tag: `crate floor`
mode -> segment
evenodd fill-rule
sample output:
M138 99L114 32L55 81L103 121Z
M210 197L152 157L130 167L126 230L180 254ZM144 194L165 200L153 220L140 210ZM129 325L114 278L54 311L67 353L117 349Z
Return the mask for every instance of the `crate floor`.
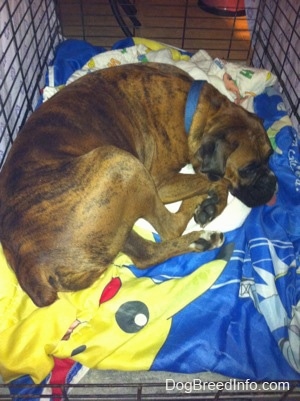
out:
M124 13L124 1L114 2L119 4L116 9L123 21L123 25L118 23L107 0L77 0L72 2L68 1L58 0L57 5L58 13L64 36L70 38L83 39L95 45L109 47L124 36L122 26L126 28L132 36L138 36L158 41L193 52L205 48L212 56L232 60L247 61L249 56L250 41L251 37L246 16L228 17L221 17L205 11L198 6L196 0L153 0L145 2L144 0L135 0L134 5L136 12L134 16L129 14L129 16ZM135 27L131 17L136 18L140 25Z

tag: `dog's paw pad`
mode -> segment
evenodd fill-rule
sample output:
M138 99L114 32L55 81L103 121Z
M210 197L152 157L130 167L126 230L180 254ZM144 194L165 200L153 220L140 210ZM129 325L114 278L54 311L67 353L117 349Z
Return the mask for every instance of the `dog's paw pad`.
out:
M221 246L224 242L224 237L223 233L219 232L211 231L201 231L198 240L194 241L190 246L190 248L198 252L200 252L217 248Z
M217 211L218 195L214 192L210 192L207 197L202 203L198 205L194 213L194 218L195 222L203 226L207 224L211 221L212 221L215 216L216 218Z

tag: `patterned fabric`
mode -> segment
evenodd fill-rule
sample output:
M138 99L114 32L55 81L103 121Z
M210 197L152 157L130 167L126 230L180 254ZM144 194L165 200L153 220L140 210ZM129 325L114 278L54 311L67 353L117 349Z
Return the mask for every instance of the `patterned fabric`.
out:
M278 178L279 186L276 203L272 206L262 206L247 212L240 224L225 233L225 245L219 250L177 256L148 270L138 270L125 255L120 256L91 288L74 293L61 294L59 300L48 308L36 308L22 291L2 254L0 262L2 272L0 310L1 319L0 326L0 373L11 385L16 384L78 380L87 368L134 370L158 370L187 373L209 371L242 379L261 380L300 380L300 311L299 260L300 238L300 157L298 136L287 117L281 97L271 86L253 98L253 108L263 121L276 149L269 162ZM141 230L142 236L159 242L159 237L149 231Z

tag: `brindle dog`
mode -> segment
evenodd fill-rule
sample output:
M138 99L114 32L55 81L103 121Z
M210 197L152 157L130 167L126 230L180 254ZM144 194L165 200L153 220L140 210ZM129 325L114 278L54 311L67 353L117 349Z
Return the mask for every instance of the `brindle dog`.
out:
M221 245L223 238L221 233L200 231L181 236L188 221L193 216L204 225L224 209L229 190L249 206L261 205L271 198L275 190L276 180L267 163L272 150L266 133L258 118L231 102L208 83L203 83L187 133L184 124L186 104L193 79L175 67L155 63L120 66L89 74L63 89L34 112L22 129L13 145L0 176L0 237L7 260L15 272L21 286L38 306L50 305L56 300L58 291L74 291L88 287L98 278L120 252L126 253L138 268L145 268L179 254L210 249ZM146 218L163 238L161 243L148 242L132 230L138 218ZM179 213L170 213L163 204L183 200ZM197 174L179 174L180 168L191 162Z

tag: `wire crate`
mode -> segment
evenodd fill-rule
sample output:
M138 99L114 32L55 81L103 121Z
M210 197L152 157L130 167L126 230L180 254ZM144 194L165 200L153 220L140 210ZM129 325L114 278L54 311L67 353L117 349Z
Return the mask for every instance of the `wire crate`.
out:
M109 47L123 36L139 36L154 39L191 52L204 48L213 56L245 63L271 70L277 75L288 110L295 127L299 127L300 121L299 46L300 6L296 0L245 0L246 8L246 15L240 14L242 0L236 2L236 12L229 16L225 13L220 15L204 8L202 2L187 0L165 1L155 0L150 1L104 0L55 0L2 0L0 7L0 169L3 164L11 146L21 128L29 116L39 103L47 67L53 57L56 46L66 38L84 39L96 45ZM300 396L299 382L290 382L288 387L277 390L263 391L259 383L257 388L234 392L224 389L187 393L183 391L172 393L166 391L165 384L160 381L139 382L133 374L132 381L125 383L83 383L57 386L63 394L56 399L69 400L83 399L88 400L220 400L298 400ZM0 384L0 400L19 399L9 395L7 386ZM47 399L49 395L35 396L35 385L30 396L26 395L23 399ZM292 12L293 19L286 18L287 11ZM54 387L45 385L45 389Z
M262 67L273 71L278 77L286 104L289 108L289 113L294 123L295 127L299 127L300 123L300 100L299 95L300 91L299 76L300 72L299 55L300 25L300 7L298 2L294 1L278 1L261 2L260 6L257 11L257 16L254 29L253 44L252 65L258 68ZM291 20L286 16L292 15Z
M53 56L54 49L61 39L59 22L56 16L55 6L52 0L34 2L28 0L24 1L2 1L0 7L0 45L1 49L0 62L0 108L0 169L11 145L20 129L37 104L44 85L44 79L49 62Z
M226 15L222 16L207 12L206 7L202 6L203 1L191 0L187 1L183 0L166 1L153 0L149 1L137 0L133 1L121 0L80 1L68 2L57 0L58 13L64 35L69 38L82 38L94 44L108 47L123 36L136 36L154 39L192 52L202 49L207 49L213 57L218 57L233 60L248 60L251 36L248 27L249 17L254 22L255 14L247 17L243 14L232 12L230 16ZM236 0L236 7L244 1Z

